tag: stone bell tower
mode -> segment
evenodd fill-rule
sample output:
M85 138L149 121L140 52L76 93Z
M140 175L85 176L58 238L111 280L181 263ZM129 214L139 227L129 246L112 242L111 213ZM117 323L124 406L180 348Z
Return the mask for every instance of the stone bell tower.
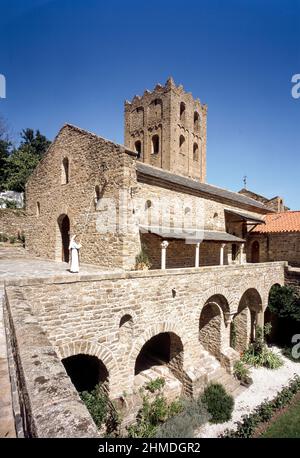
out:
M138 160L169 171L176 174L182 175L205 182L206 172L206 128L207 106L200 103L200 99L194 99L191 93L186 93L181 85L177 87L172 78L169 78L164 86L157 84L153 91L146 90L142 96L135 96L131 102L125 101L125 146L138 152Z

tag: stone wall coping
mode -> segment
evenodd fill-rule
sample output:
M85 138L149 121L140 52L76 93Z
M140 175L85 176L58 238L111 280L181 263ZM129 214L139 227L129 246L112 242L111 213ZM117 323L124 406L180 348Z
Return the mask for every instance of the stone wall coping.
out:
M257 269L271 269L275 267L279 267L286 268L289 264L285 261L278 261L274 262L270 262L254 264L251 263L238 265L208 266L204 266L197 268L178 268L162 270L134 271L122 271L102 272L95 274L82 274L56 275L44 277L28 277L30 278L19 277L12 279L7 279L3 282L5 287L14 286L35 286L43 284L58 284L97 281L127 279L157 277L166 277L184 275L190 275L202 273L218 272L221 270L241 271Z

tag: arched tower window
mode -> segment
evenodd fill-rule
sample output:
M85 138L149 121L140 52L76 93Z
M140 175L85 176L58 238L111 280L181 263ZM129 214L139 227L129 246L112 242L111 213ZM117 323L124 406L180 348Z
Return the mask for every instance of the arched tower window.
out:
M138 153L137 158L139 159L141 157L142 149L142 144L140 140L137 140L135 143L135 151Z
M69 181L69 161L67 157L65 157L62 162L62 168L61 183L63 184L67 184Z
M182 135L180 135L179 142L179 148L181 153L184 153L185 143L185 137Z
M186 103L182 102L180 104L180 121L184 122L185 120L185 108L186 110L185 104Z
M95 187L95 209L97 209L98 203L100 200L101 195L100 191L100 187L97 185Z
M40 203L41 202L37 201L36 208L36 216L39 217L40 215Z
M160 149L159 141L159 137L158 135L154 135L152 138L152 154L158 154Z
M198 112L194 112L194 131L198 133L200 132L200 116Z
M193 161L197 161L198 163L199 159L199 148L197 143L194 143L193 148Z

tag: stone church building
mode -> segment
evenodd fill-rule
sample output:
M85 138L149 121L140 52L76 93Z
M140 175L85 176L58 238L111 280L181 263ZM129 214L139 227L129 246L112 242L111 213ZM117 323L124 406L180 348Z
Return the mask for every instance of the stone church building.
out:
M78 234L82 241L81 262L94 264L107 268L122 268L132 270L135 266L135 259L143 247L147 252L152 268L161 268L162 242L166 242L166 268L229 264L246 261L246 245L248 232L255 225L263 222L263 215L273 212L267 206L249 197L206 184L206 129L207 107L169 79L165 86L157 85L153 91L145 91L142 97L135 96L131 102L125 102L125 146L119 145L71 125L65 125L60 131L43 159L27 183L26 194L27 215L30 219L27 239L29 249L35 254L57 260L68 261L69 234Z
M80 252L81 265L92 264L100 269L94 274L72 274L67 272L50 277L7 281L5 290L7 321L15 360L18 394L25 435L32 437L68 437L96 436L95 428L75 389L89 389L101 381L110 396L124 410L124 418L132 421L139 405L138 388L151 379L162 376L166 379L166 393L170 398L182 394L196 397L209 381L218 380L236 389L232 375L234 363L255 335L255 325L263 325L270 289L275 284L284 284L285 262L252 262L249 246L252 231L265 225L265 218L274 215L274 210L249 196L206 184L206 135L207 107L169 78L164 86L158 84L154 89L125 102L125 145L120 145L69 124L64 125L27 183L26 192L27 232L26 241L28 250L35 255L52 260L69 262L69 236L76 233L82 245ZM234 343L231 338L233 323L236 336Z

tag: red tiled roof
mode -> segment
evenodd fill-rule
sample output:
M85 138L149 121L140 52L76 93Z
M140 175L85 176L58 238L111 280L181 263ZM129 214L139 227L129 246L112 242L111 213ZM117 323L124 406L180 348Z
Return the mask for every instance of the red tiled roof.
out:
M252 232L259 233L271 233L294 232L300 232L300 211L289 211L285 212L266 215L264 219L266 224L261 224L256 226Z

